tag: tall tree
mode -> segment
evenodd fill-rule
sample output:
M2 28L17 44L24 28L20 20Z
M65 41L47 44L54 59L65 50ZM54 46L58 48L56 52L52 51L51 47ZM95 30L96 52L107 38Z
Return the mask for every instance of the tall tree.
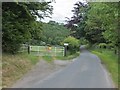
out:
M118 35L118 33L117 35L118 29L118 3L113 3L113 2L111 3L92 3L88 4L90 5L90 10L88 12L87 18L88 16L88 18L86 22L86 35L91 42L96 43L104 42L108 43L112 43L114 47L115 45L116 47L118 40L117 41ZM90 37L92 38L89 38Z
M82 3L83 2L78 2L74 4L75 6L73 10L72 9L73 15L73 17L70 17L72 18L67 21L68 23L65 25L72 30L70 31L73 31L72 36L77 37L75 38L80 38L84 36L85 32L84 31L85 23L86 15L88 7L88 4Z
M6 52L15 53L19 50L20 46L20 44L27 42L32 38L36 38L36 34L39 33L40 33L41 29L39 28L38 27L36 20L37 17L42 18L46 17L47 15L52 13L52 7L48 4L51 2L3 2L2 5L2 12L3 16L2 21L2 34L3 32L2 39L2 44L3 52Z

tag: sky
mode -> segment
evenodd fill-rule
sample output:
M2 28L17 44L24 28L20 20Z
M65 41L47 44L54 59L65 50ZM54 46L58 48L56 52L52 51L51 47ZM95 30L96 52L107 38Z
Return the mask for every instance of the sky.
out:
M43 20L41 21L45 22L49 22L49 20L51 20L61 23L65 23L65 20L67 20L65 17L71 18L73 15L74 14L70 11L73 10L74 4L79 1L84 2L84 0L54 0L56 1L50 4L51 5L53 6L53 14L50 16L53 18L46 18Z

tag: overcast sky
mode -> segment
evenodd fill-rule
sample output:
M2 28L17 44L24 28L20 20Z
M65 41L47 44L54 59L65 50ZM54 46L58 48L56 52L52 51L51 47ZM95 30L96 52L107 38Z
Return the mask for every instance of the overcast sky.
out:
M50 20L56 21L60 23L65 23L66 18L64 17L68 17L68 18L72 17L73 13L70 11L73 10L74 4L79 1L83 1L82 2L85 0L55 0L56 2L55 4L54 2L50 4L53 6L53 11L52 18L46 18L43 20L41 21L48 22Z

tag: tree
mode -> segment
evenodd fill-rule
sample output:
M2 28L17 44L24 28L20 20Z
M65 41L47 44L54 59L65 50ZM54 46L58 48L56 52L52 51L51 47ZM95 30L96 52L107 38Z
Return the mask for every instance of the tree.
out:
M89 37L87 38L90 42L95 43L105 43L103 42L109 43L113 43L114 46L116 46L118 42L118 33L117 35L118 29L118 3L114 3L113 2L109 3L92 3L88 4L90 5L90 10L88 12L87 18L88 18L86 22L86 37Z
M65 27L63 27L65 26L58 23L55 22L55 21L51 21L48 23L44 23L42 28L43 30L43 34L42 32L43 35L41 40L47 44L56 45L61 45L61 43L66 37L70 35L70 30Z
M85 22L87 18L86 17L87 12L88 8L88 5L84 3L80 2L78 2L74 4L75 6L73 10L72 9L73 14L73 18L72 16L71 19L68 20L66 26L66 27L70 28L73 33L71 35L79 39L82 37L84 37L85 33L84 29L85 27Z
M68 45L68 49L73 53L79 50L80 42L79 40L71 36L70 36L66 38L65 38L63 42L66 43L70 44Z
M21 2L3 2L2 5L2 12L3 16L2 21L2 34L3 32L2 39L2 44L3 52L16 53L19 49L21 44L27 42L29 42L29 40L35 38L40 38L35 36L37 35L38 36L37 34L40 33L41 30L37 24L39 24L36 21L36 17L42 18L48 16L48 12L49 13L51 14L52 10L52 7L48 4L51 2L23 2L25 3ZM44 13L39 13L39 11L43 12Z

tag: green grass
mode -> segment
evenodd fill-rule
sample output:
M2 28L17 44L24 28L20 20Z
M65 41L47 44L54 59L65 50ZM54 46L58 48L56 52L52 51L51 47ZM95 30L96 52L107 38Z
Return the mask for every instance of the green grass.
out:
M77 53L65 56L42 56L43 60L46 60L48 62L52 62L54 60L70 60L76 58L78 55L79 57L80 52L75 52Z
M120 80L118 80L118 60L118 56L114 54L114 52L110 50L104 49L95 49L97 50L92 50L92 54L93 53L100 57L101 61L106 67L111 74L113 80L116 86L118 87L118 81L120 82Z
M75 52L77 53L65 56L56 56L56 59L63 60L70 60L77 57L78 55L79 57L80 52Z
M26 54L22 54L22 56L26 58L31 61L31 62L33 65L37 63L39 61L40 57L38 56L33 56L35 55L24 53Z
M54 60L53 57L54 56L42 56L43 60L46 60L48 62L52 62Z

